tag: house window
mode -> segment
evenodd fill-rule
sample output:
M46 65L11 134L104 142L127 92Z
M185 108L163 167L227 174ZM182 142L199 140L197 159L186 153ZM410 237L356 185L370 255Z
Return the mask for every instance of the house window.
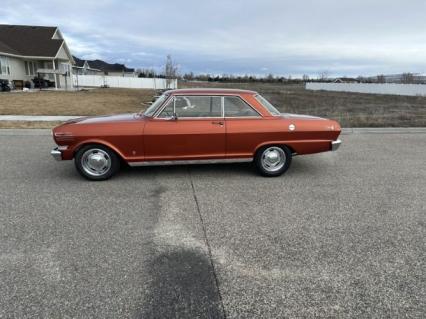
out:
M10 69L9 62L7 57L0 57L0 74L3 75L10 75Z
M61 73L65 74L65 73L69 74L70 72L70 65L67 63L61 63L60 65L60 69Z
M25 67L26 75L31 76L36 74L37 72L37 62L31 61L25 61Z

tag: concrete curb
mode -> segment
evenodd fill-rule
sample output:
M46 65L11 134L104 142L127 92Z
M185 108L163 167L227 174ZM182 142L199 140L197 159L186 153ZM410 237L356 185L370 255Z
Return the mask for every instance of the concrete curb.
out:
M0 129L0 136L47 136L51 135L51 129Z
M342 128L342 135L357 134L405 134L426 133L426 127L391 127L375 128L371 128L368 127L364 128Z
M0 121L39 121L43 122L56 121L65 121L77 118L82 116L41 116L21 115L0 115Z
M426 134L426 127L412 127L408 128L342 128L342 135L361 134ZM0 129L0 136L46 136L51 135L51 129Z

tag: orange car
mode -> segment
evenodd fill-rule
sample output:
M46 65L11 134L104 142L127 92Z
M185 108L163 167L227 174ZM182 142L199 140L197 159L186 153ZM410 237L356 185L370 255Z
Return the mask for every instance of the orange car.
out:
M143 113L80 118L69 121L53 129L53 137L58 147L51 151L51 155L58 160L75 160L76 168L81 175L91 180L104 180L110 178L119 170L120 164L125 163L131 166L213 163L253 162L263 176L279 176L289 168L293 156L337 150L342 142L337 139L341 131L340 125L335 121L311 116L280 113L275 107L259 94L253 91L229 89L181 89L167 91L162 95Z

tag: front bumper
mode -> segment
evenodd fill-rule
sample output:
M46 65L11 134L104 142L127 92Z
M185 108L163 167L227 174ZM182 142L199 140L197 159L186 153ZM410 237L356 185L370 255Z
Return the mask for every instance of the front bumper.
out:
M53 149L52 149L50 153L55 160L60 161L62 160L62 153L57 147Z
M341 140L335 140L337 141L332 141L331 144L331 151L336 151L340 146L342 142Z

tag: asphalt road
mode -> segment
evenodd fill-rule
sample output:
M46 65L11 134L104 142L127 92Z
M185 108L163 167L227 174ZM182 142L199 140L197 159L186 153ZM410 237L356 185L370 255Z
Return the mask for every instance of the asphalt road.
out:
M336 152L295 158L289 171L280 178L261 178L248 164L127 169L110 181L97 183L85 181L77 175L72 162L56 162L48 155L53 143L49 136L0 136L0 318L170 318L222 318L333 317L398 317L421 318L426 316L425 244L426 232L426 134L356 134L343 136L344 145Z

